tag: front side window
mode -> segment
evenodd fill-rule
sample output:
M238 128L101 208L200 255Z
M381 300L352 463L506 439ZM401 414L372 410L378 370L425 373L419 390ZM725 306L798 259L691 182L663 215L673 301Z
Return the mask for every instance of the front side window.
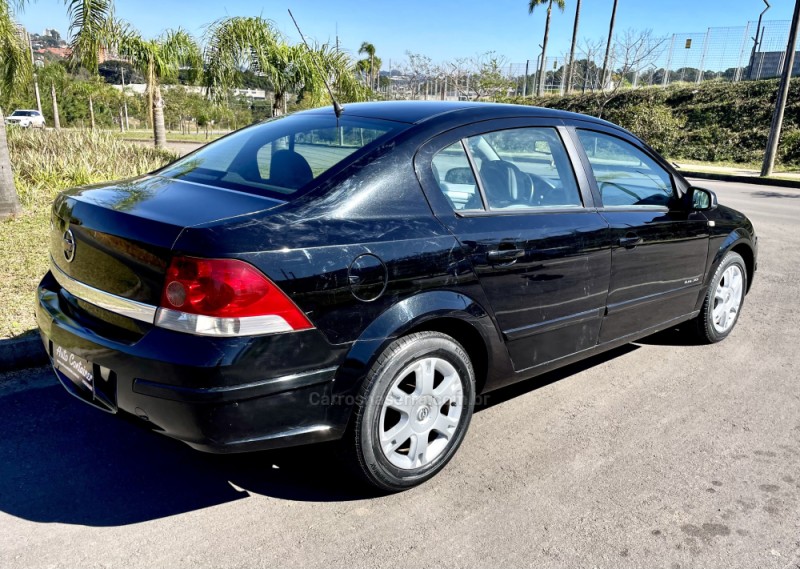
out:
M668 206L673 196L673 185L669 173L645 153L631 144L618 138L598 132L578 129L578 134L582 145L586 152L605 207L663 207Z
M402 126L389 121L342 116L338 121L332 115L291 115L249 127L210 144L196 152L177 161L158 172L160 176L179 179L253 193L283 200L291 199L318 177L362 150L367 151L387 139Z
M579 189L566 150L555 128L532 127L498 131L469 138L467 144L473 156L485 195L490 209L541 208L563 208L582 207Z

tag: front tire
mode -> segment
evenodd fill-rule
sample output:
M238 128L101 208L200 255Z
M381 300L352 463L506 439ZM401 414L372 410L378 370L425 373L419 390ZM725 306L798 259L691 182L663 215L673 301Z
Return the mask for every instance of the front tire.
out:
M346 442L352 466L366 482L384 491L394 492L411 488L429 479L442 470L456 452L466 433L472 416L475 399L475 375L471 361L461 345L449 336L436 332L419 332L400 338L389 345L371 368L359 393L359 404Z
M731 333L738 319L744 300L747 287L747 272L745 262L739 254L732 251L726 254L719 266L710 284L700 313L696 319L697 332L700 339L707 343L715 343L723 340Z

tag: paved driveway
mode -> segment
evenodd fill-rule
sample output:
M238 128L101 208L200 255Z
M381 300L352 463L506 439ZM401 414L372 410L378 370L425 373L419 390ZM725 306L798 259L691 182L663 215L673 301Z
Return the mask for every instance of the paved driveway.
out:
M721 345L687 346L680 333L665 333L491 396L490 405L477 412L465 443L449 467L429 484L401 494L374 498L352 487L335 466L335 448L327 447L232 457L206 456L83 405L62 391L46 369L21 372L0 382L0 563L1 567L336 567L458 567L499 565L541 567L649 567L790 568L800 564L800 385L800 192L749 185L702 182L719 192L720 200L751 215L761 239L760 269L735 333Z

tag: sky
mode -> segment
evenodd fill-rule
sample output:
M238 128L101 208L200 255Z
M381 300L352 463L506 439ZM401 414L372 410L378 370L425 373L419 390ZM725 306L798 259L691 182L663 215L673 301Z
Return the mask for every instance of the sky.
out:
M238 15L260 15L273 21L292 42L300 39L286 11L291 9L306 36L321 42L334 42L338 33L340 47L355 55L363 40L371 42L382 59L384 70L406 59L406 51L427 55L436 63L493 51L511 63L533 62L538 55L545 24L546 6L537 7L532 15L527 14L527 0L359 0L276 0L249 1L245 0L115 0L117 16L131 23L146 37L156 37L166 28L182 27L201 39L208 24L222 17ZM652 29L656 37L674 33L703 32L709 27L742 26L757 19L764 6L763 0L673 0L669 3L650 0L618 0L616 31ZM64 0L31 0L17 18L29 31L40 33L46 28L56 28L66 37L68 25ZM606 36L613 0L583 0L578 37L598 40ZM566 0L566 9L562 14L553 9L548 56L561 55L569 51L576 0ZM793 0L771 0L772 7L765 15L765 20L791 20Z

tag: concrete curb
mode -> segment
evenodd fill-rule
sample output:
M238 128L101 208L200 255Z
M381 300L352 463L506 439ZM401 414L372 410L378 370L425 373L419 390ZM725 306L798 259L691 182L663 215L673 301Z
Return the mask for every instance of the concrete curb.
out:
M9 371L32 367L40 366L45 364L49 361L38 333L8 339L0 340L0 371Z
M682 169L678 171L686 178L696 178L721 181L744 183L772 186L800 189L800 180L793 180L777 178L764 178L756 176L748 176L706 172L696 172Z

